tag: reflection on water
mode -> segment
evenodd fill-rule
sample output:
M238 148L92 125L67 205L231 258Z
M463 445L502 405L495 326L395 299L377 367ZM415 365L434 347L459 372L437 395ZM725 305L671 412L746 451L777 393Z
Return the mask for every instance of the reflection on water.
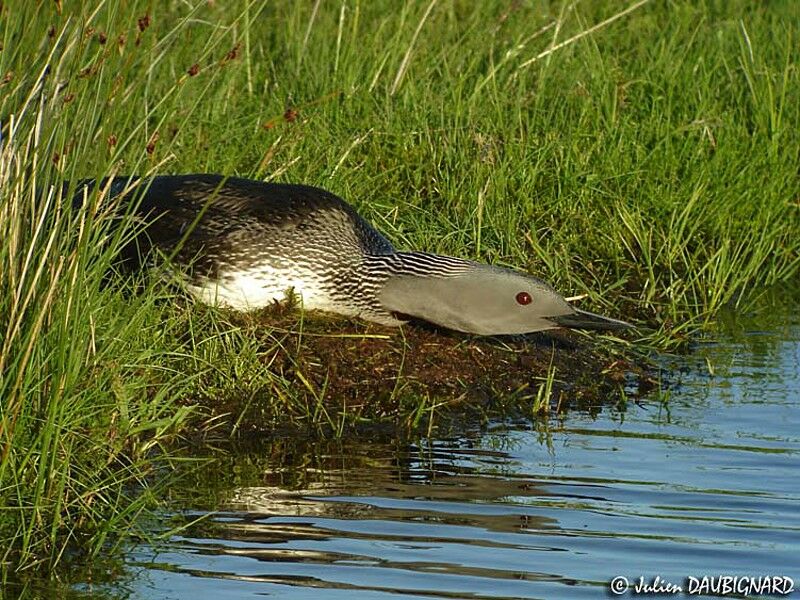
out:
M701 344L691 357L671 365L680 380L667 399L630 405L624 414L607 411L596 417L573 413L536 431L531 424L502 424L454 439L426 439L415 444L352 442L340 444L282 440L221 459L203 473L185 522L212 510L219 511L173 537L164 548L139 547L128 556L130 579L107 593L136 598L260 598L267 596L306 598L396 598L400 596L451 598L594 598L606 594L607 582L616 575L662 579L682 586L687 575L787 575L800 587L800 326L785 319L771 323L768 329L738 320L728 324L723 342Z

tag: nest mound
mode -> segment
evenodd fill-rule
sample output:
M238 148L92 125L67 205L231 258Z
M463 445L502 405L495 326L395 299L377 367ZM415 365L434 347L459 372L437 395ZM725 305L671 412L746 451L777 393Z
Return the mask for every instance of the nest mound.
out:
M655 385L652 369L645 359L631 351L630 346L572 331L556 330L522 336L478 337L437 329L423 323L411 323L399 328L388 328L365 322L296 311L277 306L248 313L226 313L227 320L257 342L259 359L268 375L220 397L211 395L199 402L219 423L231 422L239 433L272 431L299 425L337 428L430 425L435 416L437 424L455 418L524 415L575 408L594 409L649 390Z

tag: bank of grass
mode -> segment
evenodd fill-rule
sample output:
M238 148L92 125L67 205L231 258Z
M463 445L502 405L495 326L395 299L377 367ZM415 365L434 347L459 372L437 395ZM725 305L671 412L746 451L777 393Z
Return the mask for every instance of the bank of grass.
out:
M618 2L357 2L151 2L47 3L35 9L21 0L3 3L0 16L0 262L0 546L3 571L53 565L77 548L91 556L128 529L151 499L154 468L168 472L169 454L161 450L207 415L185 404L197 394L197 381L213 382L217 392L272 389L273 407L314 398L271 368L267 355L277 342L259 344L235 318L170 300L168 290L150 281L139 294L104 282L122 231L112 228L99 198L77 215L55 191L62 181L118 173L212 172L320 185L349 199L399 247L422 249L511 266L544 276L566 295L589 294L582 306L641 324L642 344L674 349L707 323L721 306L743 302L766 286L796 277L800 260L798 18L792 2L646 2L602 28L591 29L625 8ZM411 421L428 419L435 401L426 396L406 411ZM313 402L301 409L309 422L332 418ZM552 385L554 376L545 369L542 385Z

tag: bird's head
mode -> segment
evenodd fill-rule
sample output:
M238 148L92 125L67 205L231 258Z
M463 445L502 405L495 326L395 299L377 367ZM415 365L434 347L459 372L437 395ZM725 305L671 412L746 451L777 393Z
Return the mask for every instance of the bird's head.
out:
M379 302L388 311L421 319L449 329L480 335L521 334L561 327L572 327L596 329L614 329L624 327L629 324L575 309L549 285L541 280L523 273L464 260L421 253L398 253L401 268L387 278L379 292Z

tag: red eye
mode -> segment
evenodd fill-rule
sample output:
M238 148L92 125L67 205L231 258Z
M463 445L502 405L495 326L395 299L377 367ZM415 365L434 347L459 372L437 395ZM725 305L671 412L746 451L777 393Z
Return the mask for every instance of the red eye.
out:
M516 300L518 304L523 305L527 305L531 303L532 299L531 295L527 292L519 292L516 296Z

